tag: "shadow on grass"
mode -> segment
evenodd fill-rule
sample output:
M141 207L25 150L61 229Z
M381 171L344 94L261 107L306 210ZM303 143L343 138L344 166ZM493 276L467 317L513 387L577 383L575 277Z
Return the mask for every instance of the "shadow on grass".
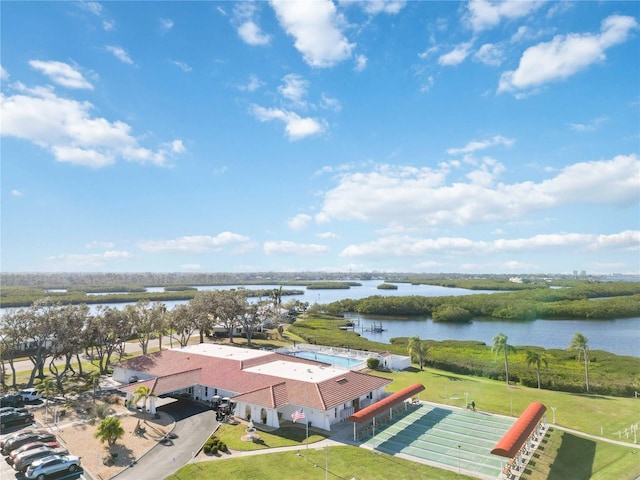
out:
M561 480L570 479L579 480L591 478L596 445L594 441L586 439L564 432L562 436L561 442L558 448L555 460L550 466L549 473L546 480Z
M463 381L463 380L467 382L476 382L478 381L470 378L464 378L451 375L442 374L438 373L433 373L433 377L438 377L445 378L451 381Z
M588 394L589 393L572 393L571 396L585 398L589 399L604 400L611 400L611 398L605 397L607 396Z

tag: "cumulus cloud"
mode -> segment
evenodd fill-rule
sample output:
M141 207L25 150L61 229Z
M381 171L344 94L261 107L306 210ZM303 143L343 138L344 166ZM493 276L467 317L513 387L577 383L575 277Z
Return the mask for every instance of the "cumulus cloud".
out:
M93 90L93 85L85 79L81 72L70 65L59 61L48 61L32 60L28 62L31 67L41 72L48 77L55 83L62 86L75 89L88 89Z
M161 29L163 33L165 33L169 31L173 28L174 24L173 20L165 18L159 18L158 21Z
M258 10L255 3L245 2L237 4L234 8L234 17L233 21L237 26L237 32L241 39L246 43L253 46L261 46L268 45L271 40L270 35L264 33L258 24L256 18Z
M394 15L400 12L406 5L406 0L365 0L356 2L368 15L375 15L383 13ZM353 3L349 1L343 3Z
M312 219L311 215L303 214L299 214L291 218L287 221L289 228L295 230L302 230L308 226Z
M286 0L270 0L281 27L294 39L294 46L302 55L305 61L312 67L324 68L331 67L351 57L355 44L350 43L341 30L346 23L342 15L337 12L336 7L331 0L316 0L305 2L294 2Z
M50 88L40 87L28 88L18 82L15 86L19 93L10 96L0 95L0 110L3 120L1 130L2 136L10 136L27 140L51 152L58 161L95 168L99 168L113 164L118 157L128 161L144 164L165 165L169 157L174 153L179 153L182 141L176 140L167 147L162 147L154 151L140 146L137 140L131 133L131 126L121 121L112 122L104 118L92 116L94 106L88 101L83 102L59 96Z
M179 252L184 253L200 254L221 251L224 247L229 246L234 247L240 244L244 244L250 241L249 237L231 232L226 231L215 236L205 235L184 236L168 240L148 240L139 242L138 246L141 250L158 253L168 252L173 253Z
M564 80L595 63L605 61L605 51L615 45L625 42L629 37L630 31L637 28L638 24L635 18L628 16L612 15L602 21L600 34L580 34L558 35L548 42L544 42L530 47L523 53L516 70L507 71L502 74L499 82L498 93L507 92L521 92L536 88L553 81Z
M569 126L572 130L579 131L577 132L593 131L598 129L602 123L606 122L607 118L605 117L598 117L587 123L570 123Z
M253 115L261 122L266 122L276 120L284 123L287 137L292 141L300 140L309 136L316 135L323 133L327 128L326 123L322 120L308 117L304 118L294 112L273 108L267 108L257 105L253 105L251 110Z
M498 66L502 63L504 58L504 54L501 47L496 44L489 44L483 44L477 52L475 53L474 58L480 62L486 65L494 66Z
M119 60L124 63L128 64L132 64L134 63L128 54L123 48L118 46L109 45L104 48L112 54Z
M269 241L264 243L264 252L268 255L276 255L281 254L301 256L317 256L326 254L330 251L327 246L316 244L305 244L288 241Z
M493 28L500 24L501 21L518 19L526 16L540 8L545 3L544 0L538 1L526 1L522 0L514 1L509 0L505 1L500 0L496 1L490 0L471 0L468 5L468 11L465 17L468 24L475 33Z
M456 46L454 49L447 53L440 56L438 60L438 64L445 66L453 66L458 65L466 59L470 52L472 44L471 42L466 42Z
M0 80L4 80L4 81L8 80L10 75L9 74L4 68L5 67L0 66Z
M640 161L637 155L620 155L611 159L578 163L565 167L555 176L537 183L530 181L509 184L496 181L505 168L500 163L485 160L480 166L468 165L473 169L466 173L467 182L449 180L451 167L445 163L435 169L384 165L370 172L347 173L342 175L337 186L325 193L322 208L315 217L316 222L343 221L356 221L380 224L391 230L407 230L448 225L464 225L517 219L528 213L574 204L629 205L640 200L640 191L637 187L637 179L640 174Z
M306 105L305 98L308 92L309 82L299 75L291 73L282 78L283 84L278 87L278 91L282 96L296 105L303 107Z
M24 195L22 191L16 189L12 189L11 191L11 195L15 197L20 197Z
M93 240L95 241L88 242L84 247L88 249L101 248L113 249L116 245L112 242L108 242Z
M492 241L481 241L458 237L423 238L406 235L394 235L380 238L370 242L349 245L340 254L344 257L421 257L429 255L462 255L487 256L504 253L521 253L541 252L577 250L591 251L605 249L620 249L637 248L640 243L640 231L626 231L615 234L603 235L575 233L541 234L526 238L506 239L500 239Z

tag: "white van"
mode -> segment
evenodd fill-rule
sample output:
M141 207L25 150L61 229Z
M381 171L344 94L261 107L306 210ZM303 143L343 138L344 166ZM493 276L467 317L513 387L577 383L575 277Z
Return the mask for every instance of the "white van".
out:
M28 388L19 391L19 395L26 401L24 402L31 402L42 399L42 394L35 388Z

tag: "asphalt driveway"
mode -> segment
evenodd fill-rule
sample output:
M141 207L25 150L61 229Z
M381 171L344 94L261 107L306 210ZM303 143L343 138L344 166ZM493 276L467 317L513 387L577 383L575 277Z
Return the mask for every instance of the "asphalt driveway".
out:
M195 455L206 440L217 427L214 411L199 403L184 399L179 399L156 408L160 411L165 412L172 416L176 422L170 441L165 444L160 443L131 466L114 477L115 480L153 480L164 479L189 462Z

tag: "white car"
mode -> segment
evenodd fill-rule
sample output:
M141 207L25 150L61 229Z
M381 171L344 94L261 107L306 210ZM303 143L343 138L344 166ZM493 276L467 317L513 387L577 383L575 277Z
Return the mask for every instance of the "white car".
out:
M70 455L55 455L34 461L26 470L25 477L30 480L43 480L53 475L60 473L64 471L73 472L80 468L80 459L78 456Z
M24 402L31 402L42 399L42 393L40 392L35 388L28 388L19 391L19 395L26 401Z

